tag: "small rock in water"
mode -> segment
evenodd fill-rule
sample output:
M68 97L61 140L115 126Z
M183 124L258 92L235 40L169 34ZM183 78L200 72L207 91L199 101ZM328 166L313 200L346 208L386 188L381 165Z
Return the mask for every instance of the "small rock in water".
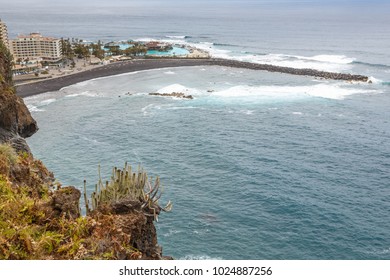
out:
M193 99L193 96L191 95L185 95L184 93L178 92L173 92L171 93L149 93L149 95L160 96L170 97L174 97L186 99Z

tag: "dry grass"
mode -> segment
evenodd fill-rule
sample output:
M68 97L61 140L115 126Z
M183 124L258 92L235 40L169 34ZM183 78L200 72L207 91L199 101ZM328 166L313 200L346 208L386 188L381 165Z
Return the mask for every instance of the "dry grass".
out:
M18 158L17 154L10 144L0 144L0 174L7 175L9 175L10 170L11 166L15 164Z

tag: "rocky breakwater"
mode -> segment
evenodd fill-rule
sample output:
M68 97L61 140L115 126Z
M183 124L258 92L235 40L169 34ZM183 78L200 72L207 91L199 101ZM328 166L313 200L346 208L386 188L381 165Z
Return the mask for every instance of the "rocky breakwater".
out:
M318 78L337 80L353 81L362 82L369 82L368 76L345 73L341 73L322 71L317 70L313 69L302 69L289 67L285 67L267 64L261 64L241 61L222 59L212 59L215 65L231 67L248 69L255 70L261 70L271 72L286 73L286 74L306 76L310 76Z

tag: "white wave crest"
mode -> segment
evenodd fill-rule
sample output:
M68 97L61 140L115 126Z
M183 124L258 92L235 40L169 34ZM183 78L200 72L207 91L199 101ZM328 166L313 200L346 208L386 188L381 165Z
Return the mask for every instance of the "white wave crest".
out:
M298 56L293 56L281 54L253 55L236 56L230 57L230 55L223 54L225 55L218 55L222 58L228 58L237 60L242 61L247 61L255 63L276 65L277 66L297 68L302 69L306 68L319 70L323 71L336 72L345 71L351 69L353 65L349 64L354 61L354 58L350 58L343 56L322 55L310 57Z
M160 93L164 93L181 92L188 92L189 89L186 87L182 85L178 84L174 84L167 86L158 90L157 92Z
M344 55L328 55L324 54L322 55L318 55L310 57L298 56L297 57L297 58L311 60L323 62L333 63L342 64L349 64L355 61L356 60L355 58L351 58Z
M75 97L82 96L93 97L97 97L98 95L98 94L90 92L91 91L83 91L85 92L70 94L65 97Z
M153 115L153 111L156 110L160 110L161 108L161 106L160 105L150 104L146 106L141 109L142 112L144 116Z
M209 52L211 56L217 58L227 59L264 64L268 64L285 67L301 68L299 69L307 68L325 71L336 72L350 70L352 67L351 63L356 59L343 55L323 54L312 56L304 56L272 53L264 55L251 54L247 52L235 52L225 49L221 49L210 42L201 42L193 45L195 47Z
M28 110L31 112L41 112L45 111L44 109L40 109L33 105L27 105Z
M134 41L145 42L157 41L159 40L155 38L145 37L141 37L143 38L139 38Z
M199 107L191 106L183 106L177 107L179 106L172 106L174 107L169 107L165 110L184 110L195 109Z
M367 94L380 93L376 90L370 90L362 88L352 87L350 85L346 86L343 84L318 84L310 86L259 86L255 87L251 86L235 86L225 90L214 92L210 95L228 98L250 98L273 99L290 99L310 97L318 97L341 100L350 95L357 94Z
M168 35L164 37L167 37L165 38L176 39L185 39L189 36L183 35Z
M158 93L172 93L174 92L179 93L183 93L186 95L197 95L201 94L200 90L193 88L187 87L180 84L172 84L167 86L166 86L156 91Z
M46 106L56 101L56 99L54 98L50 98L52 99L47 99L40 102L39 105L42 106Z
M383 82L383 80L378 79L372 76L370 76L369 78L369 82L370 81L375 84L382 84Z

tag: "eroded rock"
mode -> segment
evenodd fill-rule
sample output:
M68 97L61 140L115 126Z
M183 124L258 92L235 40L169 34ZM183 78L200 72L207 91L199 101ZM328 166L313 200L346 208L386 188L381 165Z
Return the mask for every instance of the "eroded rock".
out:
M78 218L80 215L79 200L81 196L81 192L73 186L67 186L69 187L64 187L54 192L52 201L52 205L53 209L57 212L58 216L64 215L69 218L74 219Z

